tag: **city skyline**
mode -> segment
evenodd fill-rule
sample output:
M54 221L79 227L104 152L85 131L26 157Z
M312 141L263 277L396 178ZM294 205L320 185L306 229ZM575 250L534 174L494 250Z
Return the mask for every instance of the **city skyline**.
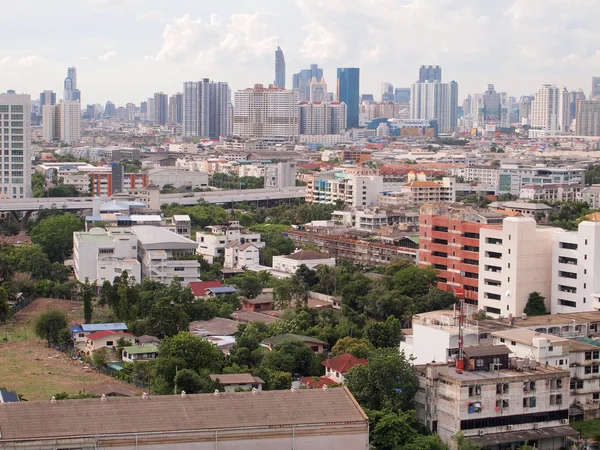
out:
M407 87L416 80L420 65L441 65L445 81L456 80L460 85L460 99L482 90L481 86L491 83L517 97L534 93L543 84L549 83L572 90L582 89L589 95L590 80L600 66L592 4L558 1L542 9L534 2L516 0L500 5L479 2L387 1L318 2L314 0L300 0L276 9L274 0L217 5L201 5L182 1L168 8L153 0L88 0L72 6L71 11L78 19L72 26L57 30L54 24L62 17L60 8L37 1L6 5L2 29L24 36L11 42L12 47L0 49L0 66L3 71L3 90L12 89L34 95L48 89L62 93L65 66L78 68L78 88L85 92L83 103L104 103L109 99L119 106L131 102L138 104L154 92L178 93L184 81L206 78L227 80L233 91L250 87L257 83L269 84L273 77L273 53L279 42L286 55L287 74L286 85L292 85L291 75L314 63L323 68L325 78L334 80L337 67L361 67L361 93L378 94L383 80L397 87ZM25 26L38 31L27 34L19 33ZM359 25L368 32L358 34L353 31ZM106 26L108 20L112 25L110 35Z

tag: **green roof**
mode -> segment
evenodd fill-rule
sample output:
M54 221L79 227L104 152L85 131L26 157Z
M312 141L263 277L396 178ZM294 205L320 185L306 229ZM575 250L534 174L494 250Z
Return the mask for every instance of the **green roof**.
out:
M128 354L134 354L153 353L158 352L158 347L154 345L146 345L144 346L130 346L124 347L124 351L127 351Z
M413 242L417 244L419 244L420 240L420 237L418 236L408 236L407 238Z
M263 341L274 346L283 342L291 341L294 342L309 342L319 344L327 345L328 343L313 337L287 333L281 335L275 336L266 339Z

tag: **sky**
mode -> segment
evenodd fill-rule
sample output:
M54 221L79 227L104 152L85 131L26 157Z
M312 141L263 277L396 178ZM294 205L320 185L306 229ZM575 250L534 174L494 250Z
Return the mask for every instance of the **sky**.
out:
M330 91L335 91L336 67L361 67L361 93L373 93L378 100L381 93L381 82L390 82L396 87L407 87L417 79L420 64L442 65L444 81L458 81L460 98L485 90L488 83L493 83L498 91L517 97L534 93L542 84L549 83L590 93L592 75L600 76L600 28L597 24L598 0L185 0L0 0L0 26L3 38L0 42L0 92L10 89L31 94L35 99L43 89L54 89L60 99L67 66L76 66L83 104L112 101L120 107L131 101L136 104L159 91L171 94L182 90L183 82L209 78L216 81L228 81L233 90L250 87L256 83L270 84L274 79L274 51L279 43L285 54L287 69L287 87L291 88L292 74L316 62L322 69Z

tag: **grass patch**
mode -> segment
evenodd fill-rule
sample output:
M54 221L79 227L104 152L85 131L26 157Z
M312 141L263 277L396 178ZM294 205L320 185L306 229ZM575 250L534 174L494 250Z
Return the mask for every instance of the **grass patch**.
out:
M600 419L594 419L590 420L570 422L571 427L580 433L582 438L585 439L600 437Z

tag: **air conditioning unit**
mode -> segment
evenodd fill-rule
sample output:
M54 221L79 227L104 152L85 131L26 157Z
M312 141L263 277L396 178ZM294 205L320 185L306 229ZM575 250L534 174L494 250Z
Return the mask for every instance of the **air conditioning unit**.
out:
M513 428L513 426L511 425L507 425L506 429L508 430L512 430Z
M479 435L483 435L485 434L485 430L481 429L479 431Z
M539 429L539 425L538 423L534 423L533 426L534 429Z
M568 419L562 419L561 422L561 424L567 424L569 423Z

